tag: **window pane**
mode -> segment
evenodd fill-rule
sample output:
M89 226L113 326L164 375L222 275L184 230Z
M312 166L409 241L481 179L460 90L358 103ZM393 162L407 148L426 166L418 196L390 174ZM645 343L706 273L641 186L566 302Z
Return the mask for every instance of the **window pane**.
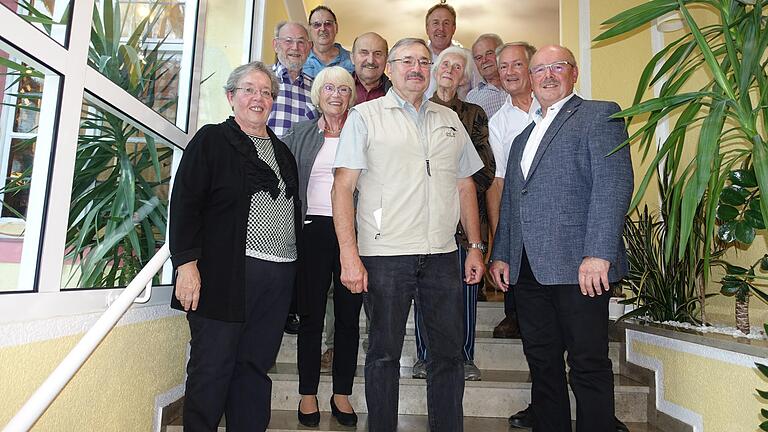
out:
M127 285L165 241L170 173L173 150L168 144L142 130L130 121L87 100L83 103L72 191L63 278L64 288L115 287Z
M153 2L135 1L116 1L114 2L97 2L96 7L100 11L92 24L91 47L89 54L89 64L129 93L158 112L171 122L176 122L180 86L181 66L191 62L191 53L184 53L184 2L174 1ZM119 23L119 33L105 28L105 23ZM186 129L186 118L182 124Z
M67 30L69 23L71 0L0 0L0 3L14 12L62 45L65 45Z
M39 243L39 233L42 220L42 203L44 199L47 169L33 172L40 130L52 131L55 118L58 79L56 75L31 66L25 59L11 55L2 49L4 44L0 41L0 133L0 292L26 291L34 289L34 279ZM45 132L41 137L45 143L43 153L36 156L46 159L50 153L51 132Z

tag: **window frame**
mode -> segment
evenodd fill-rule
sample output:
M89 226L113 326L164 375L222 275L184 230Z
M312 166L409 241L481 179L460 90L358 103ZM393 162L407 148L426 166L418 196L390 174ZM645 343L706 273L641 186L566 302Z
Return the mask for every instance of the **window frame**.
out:
M120 288L62 289L62 268L64 264L64 248L68 218L52 216L69 214L74 163L80 124L80 112L86 91L90 100L97 100L107 108L118 112L140 127L175 146L171 172L175 173L182 150L197 130L197 109L200 87L206 0L185 0L185 35L182 45L183 60L180 75L177 120L174 124L124 91L88 65L87 59L90 37L92 10L97 0L73 0L66 45L62 45L5 7L0 7L0 39L11 48L11 55L20 54L35 67L39 65L59 75L55 88L44 87L44 94L55 94L54 114L49 126L38 128L38 141L48 140L50 144L45 153L37 146L31 187L40 186L34 192L40 199L35 210L40 212L39 235L24 234L38 244L29 250L33 253L32 268L24 271L32 291L0 293L0 322L25 321L59 316L102 311L120 292ZM140 307L168 304L173 288L169 286L154 287L151 300ZM253 14L245 19L264 18L257 11L263 10L264 0L244 0ZM171 268L168 262L163 271L163 280L169 280ZM252 21L245 31L251 35L257 26ZM38 155L47 162L38 166ZM30 190L30 212L32 202Z

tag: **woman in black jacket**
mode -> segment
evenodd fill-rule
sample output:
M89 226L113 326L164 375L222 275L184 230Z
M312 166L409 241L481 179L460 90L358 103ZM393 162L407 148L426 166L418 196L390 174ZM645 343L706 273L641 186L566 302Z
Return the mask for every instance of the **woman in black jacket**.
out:
M294 158L288 149L266 125L279 88L277 79L268 67L259 61L235 68L224 87L234 115L222 123L203 126L186 148L175 177L171 199L170 220L170 242L171 258L176 271L173 307L187 312L191 336L183 419L185 431L215 431L224 412L228 431L265 431L270 419L271 381L266 372L274 364L282 339L282 331L288 312L297 266L297 236L300 232L301 203L298 197L298 175Z
M312 101L322 115L317 119L298 123L283 138L297 160L300 176L299 195L304 203L302 210L304 222L300 247L299 281L297 301L301 316L298 341L299 392L302 396L298 409L298 420L305 426L313 427L319 425L320 417L317 396L319 383L323 321L329 286L334 281L334 313L335 319L333 372L333 394L330 399L332 414L341 425L356 426L357 417L349 400L352 390L357 360L359 336L359 324L362 296L352 293L341 284L339 250L334 228L331 205L331 187L333 183L333 164L340 133L350 107L355 101L355 84L351 75L340 66L325 67L315 78L311 90Z

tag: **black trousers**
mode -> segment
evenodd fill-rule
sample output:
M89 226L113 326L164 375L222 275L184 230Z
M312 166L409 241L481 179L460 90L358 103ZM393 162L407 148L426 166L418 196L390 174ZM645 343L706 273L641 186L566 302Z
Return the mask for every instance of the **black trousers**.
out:
M187 367L187 377L183 415L184 431L189 432L204 432L215 431L225 410L227 431L265 431L270 421L272 381L266 373L274 364L281 342L295 278L296 263L277 263L246 257L246 316L244 322L229 322L206 318L193 313L187 314L191 335L190 358Z
M567 361L570 368L569 377L570 385L576 398L577 413L576 432L615 432L614 415L614 394L612 365L608 353L608 294L592 297L582 295L577 285L542 285L537 282L532 272L526 255L523 251L519 280L514 287L516 304L524 351L531 370L532 388L532 405L536 420L534 432L571 432L570 406L565 372L564 351L568 352Z
M319 382L322 336L328 289L332 279L335 287L333 296L334 306L335 328L334 334L333 389L334 394L351 395L357 361L359 337L359 320L363 297L359 294L352 294L340 281L340 272L339 249L332 218L325 216L307 216L305 221L300 248L301 261L300 268L302 286L299 290L299 295L309 296L300 302L304 306L300 322L297 357L299 373L299 393L303 395L317 395Z

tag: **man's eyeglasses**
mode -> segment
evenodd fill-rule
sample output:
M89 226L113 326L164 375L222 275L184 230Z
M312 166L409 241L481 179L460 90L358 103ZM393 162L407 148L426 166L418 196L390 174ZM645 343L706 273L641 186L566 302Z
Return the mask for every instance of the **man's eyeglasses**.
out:
M405 57L393 59L388 62L392 63L399 62L408 67L412 67L417 65L421 68L428 68L434 63L430 60L425 58L418 59L418 60L412 57Z
M333 20L326 20L324 21L314 21L310 23L310 26L314 29L319 29L323 27L329 27L333 26L336 22Z
M352 90L350 87L344 85L336 86L333 84L328 83L322 86L322 90L323 88L324 93L331 95L335 92L342 96L347 96L351 94Z
M477 55L473 57L475 61L480 61L486 57L490 55L494 55L495 58L495 51L490 49L484 53L480 55Z
M301 48L306 46L308 42L306 39L300 38L295 39L287 37L284 37L280 38L275 38L279 41L284 45L290 47L296 44L296 46Z
M249 96L254 96L258 94L264 98L272 98L273 96L272 91L268 89L258 89L250 87L237 87L233 89L235 91L240 90L244 93Z
M526 65L522 62L518 61L510 63L503 63L498 66L498 68L499 72L503 72L510 68L518 70L524 69Z
M543 65L538 65L530 68L530 71L533 76L542 76L548 70L555 74L561 74L565 72L568 66L573 67L573 64L565 60Z

